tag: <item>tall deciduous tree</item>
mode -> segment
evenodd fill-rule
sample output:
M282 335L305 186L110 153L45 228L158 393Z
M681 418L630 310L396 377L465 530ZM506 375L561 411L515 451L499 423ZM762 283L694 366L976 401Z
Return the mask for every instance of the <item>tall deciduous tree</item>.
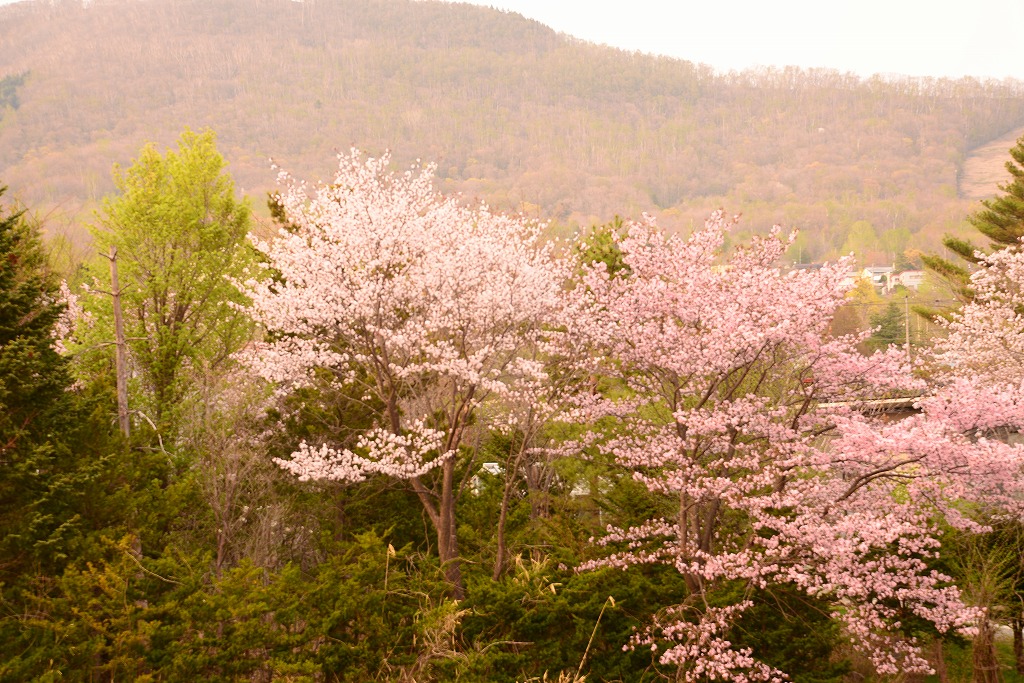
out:
M244 301L230 278L241 277L250 258L246 237L252 220L248 202L237 200L234 184L216 147L214 133L184 131L176 149L162 154L152 145L147 145L128 169L115 168L115 181L120 194L106 199L94 235L101 253L106 254L111 246L117 250L120 283L131 355L142 378L143 390L134 396L163 432L173 426L174 406L182 400L188 385L183 379L191 369L202 365L205 372L222 364L249 339L251 324L237 306ZM110 290L110 268L105 260L92 270L102 289ZM88 306L101 312L109 309L108 294L96 292ZM112 339L109 329L101 333ZM105 313L96 318L110 320Z
M928 664L902 630L910 620L923 619L941 632L969 625L977 614L963 605L958 590L928 563L940 546L933 518L943 513L953 525L977 529L952 503L963 497L984 495L1006 503L1021 461L1015 449L988 442L976 443L964 434L974 429L968 411L949 394L925 400L925 414L890 426L858 409L867 400L921 388L899 352L888 352L866 357L856 351L857 337L832 338L827 332L833 312L842 304L845 263L783 275L773 264L784 254L788 243L775 237L757 241L722 264L721 247L729 223L718 213L688 240L665 236L650 225L633 225L617 245L630 275L612 277L601 261L587 265L574 294L586 315L579 327L593 346L592 372L620 380L629 390L611 398L591 393L581 406L588 421L603 415L619 424L600 446L665 502L662 513L633 528L612 528L603 540L612 554L587 566L629 566L656 563L673 565L687 582L690 594L685 603L669 608L632 644L657 647L662 663L680 665L681 680L776 680L783 674L730 644L730 625L752 604L742 596L772 585L790 587L832 606L834 616L882 674L928 670ZM723 605L721 587L746 585Z
M273 242L257 244L275 277L246 283L254 318L268 330L271 339L259 348L253 365L267 378L290 388L325 379L350 400L375 408L373 426L358 431L350 443L304 443L282 466L304 479L357 481L376 474L408 480L436 531L438 551L456 596L462 595L455 513L457 502L472 473L465 462L472 457L474 434L484 420L481 404L528 397L548 380L544 366L524 351L544 342L545 327L556 321L563 277L549 249L539 243L539 227L519 218L496 215L484 208L467 208L436 194L431 185L433 168L398 175L387 170L388 158L364 159L356 152L341 158L338 175L310 198L302 185L290 181L280 199L289 226Z

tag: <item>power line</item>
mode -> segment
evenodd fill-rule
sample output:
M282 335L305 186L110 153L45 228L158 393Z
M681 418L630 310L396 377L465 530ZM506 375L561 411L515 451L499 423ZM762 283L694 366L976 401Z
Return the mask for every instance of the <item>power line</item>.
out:
M893 304L898 305L898 301L894 300L890 302L873 303L871 302L852 302L840 304L840 307L858 308L877 307L887 307ZM929 305L936 304L955 304L961 302L956 299L934 299L932 300L916 300L910 303L915 305L920 304L925 304Z

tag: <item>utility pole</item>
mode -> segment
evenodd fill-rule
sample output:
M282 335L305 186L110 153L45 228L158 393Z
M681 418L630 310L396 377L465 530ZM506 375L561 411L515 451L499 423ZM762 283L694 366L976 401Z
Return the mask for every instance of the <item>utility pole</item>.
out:
M909 322L910 318L909 313L909 296L905 294L905 341L907 350L908 358L912 358L912 355L910 343L910 329Z
M111 244L109 255L105 257L110 261L111 280L115 333L116 357L116 380L118 411L118 422L123 435L128 439L130 431L130 426L127 393L127 354L121 305L121 290L119 286L117 266L117 248Z

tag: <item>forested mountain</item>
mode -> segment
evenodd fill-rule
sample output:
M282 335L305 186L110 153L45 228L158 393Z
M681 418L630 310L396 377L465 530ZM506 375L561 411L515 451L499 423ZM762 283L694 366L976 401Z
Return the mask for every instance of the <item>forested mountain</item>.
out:
M442 188L570 226L650 211L666 226L688 228L717 206L745 214L744 228L757 230L775 222L809 231L800 255L806 261L847 250L850 226L866 220L878 236L876 258L890 258L909 247L933 248L942 232L956 231L974 203L957 192L963 165L973 149L1024 126L1024 83L972 80L860 78L828 70L773 69L725 74L681 60L626 52L573 39L518 15L470 5L400 0L99 0L94 2L29 0L0 8L0 178L17 198L41 212L55 206L75 220L89 219L88 209L112 189L111 166L128 163L146 140L168 145L185 127L214 129L239 186L257 198L275 185L269 158L302 177L326 177L334 168L334 153L353 145L376 154L390 147L400 165L418 158L437 163Z

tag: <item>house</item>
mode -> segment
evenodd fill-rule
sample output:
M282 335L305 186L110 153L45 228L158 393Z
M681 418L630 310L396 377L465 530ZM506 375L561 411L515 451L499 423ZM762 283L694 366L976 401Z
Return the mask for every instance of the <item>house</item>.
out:
M483 462L478 472L485 473L493 477L501 477L504 473L504 469L498 462ZM478 474L470 478L470 489L474 495L479 495L483 492L485 483L484 479Z
M868 266L862 272L862 277L870 280L875 287L879 289L884 293L888 293L894 285L893 279L893 275L895 268L892 266Z
M908 270L896 274L893 278L894 284L898 284L915 291L924 283L925 277L925 272L921 270Z

